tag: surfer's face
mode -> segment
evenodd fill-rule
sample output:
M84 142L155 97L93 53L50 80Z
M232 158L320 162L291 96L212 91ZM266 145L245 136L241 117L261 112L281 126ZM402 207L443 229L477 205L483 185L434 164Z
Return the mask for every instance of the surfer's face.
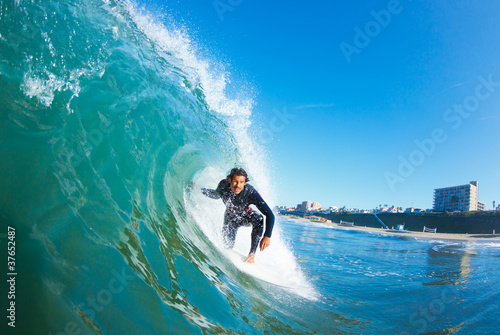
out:
M230 181L230 187L232 191L236 194L239 194L243 189L246 184L246 177L242 176L235 175Z

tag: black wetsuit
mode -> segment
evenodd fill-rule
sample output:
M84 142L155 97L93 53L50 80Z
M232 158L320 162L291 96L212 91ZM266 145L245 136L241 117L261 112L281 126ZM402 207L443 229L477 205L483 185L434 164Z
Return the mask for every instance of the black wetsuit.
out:
M231 190L229 181L225 179L218 184L218 188L214 190L202 188L203 194L211 198L216 199L222 198L226 208L224 217L223 232L224 243L226 247L231 248L234 246L236 232L239 227L252 225L251 242L251 248L250 253L255 253L263 231L263 217L253 211L248 207L253 203L266 217L266 228L263 236L271 237L274 224L274 215L272 211L260 195L251 185L247 184L239 194L236 194Z

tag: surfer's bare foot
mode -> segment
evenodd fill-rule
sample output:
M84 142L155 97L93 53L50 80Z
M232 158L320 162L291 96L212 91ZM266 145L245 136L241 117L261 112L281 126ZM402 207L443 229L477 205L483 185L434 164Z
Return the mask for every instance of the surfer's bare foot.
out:
M251 253L244 262L247 263L255 263L255 258L254 260L255 254Z

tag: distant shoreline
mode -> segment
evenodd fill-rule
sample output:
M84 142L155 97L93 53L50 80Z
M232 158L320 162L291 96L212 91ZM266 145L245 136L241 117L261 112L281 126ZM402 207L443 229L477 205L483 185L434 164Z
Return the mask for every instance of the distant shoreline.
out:
M372 232L382 234L392 234L400 236L406 236L426 238L430 239L447 240L470 242L475 242L479 241L483 242L487 241L500 243L500 234L469 234L447 233L428 233L412 231L387 230L382 228L378 228L359 226L347 226L327 220L327 222L318 222L293 215L279 215L282 217L305 222L312 222L342 229L359 231Z
M413 232L423 232L424 228L431 229L437 229L437 233L472 235L485 235L500 234L500 212L462 212L460 213L375 213L367 213L334 213L326 214L316 213L313 215L335 222L354 222L354 226L363 227L381 228L380 219L388 228L402 226L406 230ZM281 211L280 214L285 215L291 215L303 217L305 213Z

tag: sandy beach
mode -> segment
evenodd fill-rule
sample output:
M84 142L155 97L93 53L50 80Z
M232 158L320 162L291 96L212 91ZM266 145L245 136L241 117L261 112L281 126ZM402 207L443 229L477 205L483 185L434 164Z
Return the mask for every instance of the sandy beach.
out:
M443 233L430 233L411 231L387 230L382 228L378 228L358 226L347 226L329 221L325 222L314 222L316 223L334 227L341 229L363 231L385 234L393 234L403 236L409 236L414 237L435 239L444 240L467 241L467 242L482 241L487 241L500 243L500 234L465 234ZM299 221L312 222L311 220L295 216L290 216L288 215L284 217Z

